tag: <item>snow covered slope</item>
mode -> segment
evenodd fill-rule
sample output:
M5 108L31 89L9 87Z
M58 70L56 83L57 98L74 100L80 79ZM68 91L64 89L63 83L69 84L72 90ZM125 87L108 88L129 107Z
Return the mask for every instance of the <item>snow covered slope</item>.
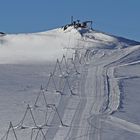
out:
M16 139L21 140L41 140L94 140L126 140L140 140L140 111L139 107L140 103L139 85L140 79L140 43L138 42L123 38L114 36L101 32L85 28L80 28L76 29L72 27L68 27L65 31L61 28L45 32L26 34L8 34L0 37L0 127L0 134L1 140L7 139L12 140Z
M55 58L60 58L64 54L66 54L66 52L70 52L71 55L71 53L69 48L74 48L78 47L80 48L85 47L90 48L88 47L103 48L111 48L109 49L118 48L123 48L132 45L140 44L137 42L121 38L114 37L100 32L94 31L87 29L79 29L77 30L72 27L70 27L65 31L61 28L45 32L36 33L24 34L9 34L2 36L0 36L0 62L1 64L10 63L17 63L26 62L24 63L32 62L41 61L39 62L48 61L53 61L57 59Z

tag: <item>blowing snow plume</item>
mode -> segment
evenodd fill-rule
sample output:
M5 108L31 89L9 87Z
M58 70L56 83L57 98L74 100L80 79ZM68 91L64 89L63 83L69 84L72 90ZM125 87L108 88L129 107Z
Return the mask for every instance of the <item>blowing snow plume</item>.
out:
M62 29L58 29L50 31L38 33L28 34L8 34L5 36L0 36L0 62L1 64L18 63L26 63L43 62L48 61L52 62L56 61L57 58L60 58L66 53L68 46L69 48L68 44L70 37L69 35L62 33L64 32L60 30ZM75 46L74 42L72 40L71 46Z

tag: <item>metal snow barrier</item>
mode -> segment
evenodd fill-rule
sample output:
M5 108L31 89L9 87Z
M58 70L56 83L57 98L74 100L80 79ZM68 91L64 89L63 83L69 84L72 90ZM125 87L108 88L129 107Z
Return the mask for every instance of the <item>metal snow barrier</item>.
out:
M60 121L61 125L61 126L68 127L70 127L68 125L64 124L59 113L57 108L55 104L48 104L48 106L46 106L56 112L57 115Z
M22 119L15 127L15 128L26 129L27 128L38 127L36 123L35 118L33 114L32 109L29 104L28 104ZM33 125L34 126L29 126L31 125L27 126L25 125L24 127L24 123L28 114L30 115ZM29 122L28 121L28 123L29 123ZM30 121L30 123L31 123L31 122Z
M86 64L85 55L84 54L80 54L80 56L78 52L75 52L74 57L74 61L76 64L85 65Z
M71 96L72 95L76 95L73 91L70 85L70 83L68 77L64 77L63 80L64 80L63 84L64 83L61 89L60 88L61 95L68 95L69 92Z
M10 122L9 127L6 133L1 139L2 140L11 140L11 137L9 137L10 132L12 132L13 136L15 140L18 140L15 130L14 126L13 126L12 122Z
M52 75L62 76L62 71L59 60L57 59L54 69L52 73Z
M57 93L56 81L55 83L54 74L52 73L50 73L49 79L46 87L46 91L51 91L51 93L54 89ZM53 87L52 88L52 86L53 86Z
M72 57L74 61L76 64L76 65L80 65L79 64L81 65L80 58L80 55L76 49L74 53L73 52L73 57Z
M71 74L73 72L77 72L75 73L80 74L77 69L74 58L73 57L71 58L66 58L64 54L60 62L59 61L57 62L59 65L61 72L63 76L67 76Z
M67 60L64 54L60 62L60 64L63 76L64 75L68 75L69 73L69 68L67 62Z
M35 101L34 106L36 108L41 106L39 104L38 106L39 98L42 96L46 107L47 105L47 101L44 91L45 93L45 91L42 86L41 84L40 92L39 92Z
M46 140L45 133L44 135L43 128L44 130L46 126L47 128L52 127L53 127L53 124L48 124L53 122L52 112L54 116L56 114L58 118L58 123L60 120L60 125L63 127L71 127L63 123L63 121L56 106L56 104L48 104L47 101L46 97L47 91L50 91L52 93L58 93L61 95L76 95L73 91L71 84L70 78L74 78L72 77L81 73L78 70L78 66L81 65L86 64L85 56L84 56L80 54L79 56L78 52L75 52L75 56L71 58L67 59L64 54L60 62L57 58L57 60L53 71L50 75L45 89L44 89L41 84L40 90L35 100L33 107L32 107L28 104L23 116L23 117L19 123L15 126L14 127L11 121L8 129L6 133L1 139L2 140L8 140L8 137L10 140L9 133L10 135L12 134L15 140L18 140L17 137L15 130L16 129L21 129L19 130L26 129L31 129L31 140L40 140L40 136L42 140ZM45 117L45 121L41 125L37 125L33 112L34 109L38 109L46 113L44 115L43 117ZM41 101L40 98L44 99L42 101L46 104L43 104L39 105L40 101ZM43 108L43 105L45 105L45 108ZM30 115L30 120L29 118Z
M43 128L39 127L35 128L32 128L31 133L31 140L40 140L39 134L41 136L41 140L47 140L43 131Z
M51 115L52 112L49 112L47 105L48 106L47 100L45 94L46 91L42 88L42 85L40 91L38 94L35 100L35 102L33 108L35 109L39 109L41 111L45 112L44 120L45 119L43 126L48 126L48 120L50 119ZM43 105L39 105L39 102L42 102L39 100L41 97L42 95L42 98L44 101L45 104L43 109Z
M73 58L69 59L71 60L71 65L70 63L71 69L71 71L75 72L73 73L80 74L80 71L79 73L77 67ZM73 71L73 70L74 70L75 71Z
M59 79L58 80L60 81L57 81L58 83L58 85L56 85L56 81L55 82L54 76L51 72L46 88L46 91L51 91L52 93L54 88L55 91L61 95L66 95L68 91L69 93L69 90L71 95L75 95L72 90L70 84L70 83L68 79L68 77L62 77ZM53 89L51 89L48 88L52 88L51 85L52 87L53 85ZM51 83L52 81L52 85Z
M54 69L52 73L50 73L49 79L46 87L46 91L49 91L54 92L54 90L58 93L62 95L64 94L63 90L65 87L67 83L68 85L69 90L71 90L71 94L73 95L73 93L70 86L69 82L66 78L71 74L69 73L73 73L73 72L77 74L80 74L80 72L78 72L76 65L72 57L70 60L70 62L68 65L66 58L64 54L60 62L59 62L58 58L56 63ZM64 85L65 86L60 85L61 82L62 84L62 80L63 82L65 77L66 81ZM64 69L66 70L63 70Z
M56 105L54 104L48 104L46 99L45 95L44 91L45 92L42 86L41 86L40 90L41 90L38 95L35 101L34 108L37 108L41 106L38 106L38 104L40 96L42 96L45 102L45 107L46 107L44 111L46 111L45 120L44 126L43 124L42 127L46 126L50 127L52 126L48 124L49 119L50 119L52 111L49 115L48 110L48 109L52 109L50 110L55 111L55 114L56 112L58 116L62 126L67 126L65 125L64 125L58 111ZM32 114L32 117L35 123L35 120Z

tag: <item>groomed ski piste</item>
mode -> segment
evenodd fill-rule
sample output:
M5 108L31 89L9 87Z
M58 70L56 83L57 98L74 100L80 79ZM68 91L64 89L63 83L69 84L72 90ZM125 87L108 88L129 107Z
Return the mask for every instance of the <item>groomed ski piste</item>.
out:
M139 90L140 84L140 43L138 42L123 38L114 36L87 28L75 28L72 26L64 30L60 28L44 32L24 34L6 34L0 37L0 140L127 140L140 140L140 95Z

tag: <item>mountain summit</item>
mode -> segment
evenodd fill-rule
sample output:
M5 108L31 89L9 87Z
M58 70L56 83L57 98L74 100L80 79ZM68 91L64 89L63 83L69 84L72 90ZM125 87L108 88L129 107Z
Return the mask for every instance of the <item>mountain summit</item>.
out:
M72 26L67 27L67 29L61 28L60 28L48 31L35 33L21 34L5 34L1 36L0 37L0 63L14 63L25 62L48 61L53 61L57 58L59 58L69 50L70 54L67 55L71 55L71 53L70 49L73 49L78 47L81 48L85 48L86 50L86 47L96 49L94 48L111 49L118 49L140 44L140 42L138 42L123 38L114 36L88 28L84 28L80 27L76 28Z

